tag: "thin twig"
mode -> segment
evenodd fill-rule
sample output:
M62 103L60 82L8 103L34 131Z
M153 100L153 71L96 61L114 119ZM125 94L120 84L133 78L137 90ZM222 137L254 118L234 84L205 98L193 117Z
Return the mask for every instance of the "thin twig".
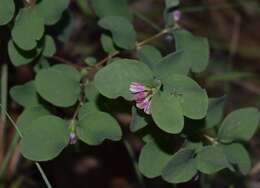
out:
M218 141L214 138L208 135L204 134L203 137L207 139L211 144L218 144Z
M162 30L163 29L154 22L141 13L135 10L131 11L133 12L135 16L136 16L152 27L152 28L158 32Z

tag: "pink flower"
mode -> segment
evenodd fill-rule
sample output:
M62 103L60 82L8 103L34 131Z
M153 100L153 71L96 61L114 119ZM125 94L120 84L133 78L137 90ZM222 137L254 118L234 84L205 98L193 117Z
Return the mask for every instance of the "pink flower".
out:
M136 93L134 96L134 100L137 102L141 102L142 101L147 97L148 93L149 92L138 92L140 93Z
M129 90L133 93L144 92L147 88L143 85L139 83L135 82L132 82L130 85Z
M152 89L141 84L140 83L132 82L129 88L129 89L134 95L134 100L136 101L136 105L138 109L145 110L143 111L147 114L150 114L151 102L152 93Z
M136 106L140 109L145 109L149 103L150 99L146 98L145 99L141 101L136 103Z
M145 106L144 111L146 114L150 115L151 113L151 101L149 101L149 103Z

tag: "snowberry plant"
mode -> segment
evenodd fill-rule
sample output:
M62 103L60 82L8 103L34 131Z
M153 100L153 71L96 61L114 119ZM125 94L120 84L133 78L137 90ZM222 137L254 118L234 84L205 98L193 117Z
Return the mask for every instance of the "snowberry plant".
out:
M25 84L12 87L10 93L12 99L25 108L16 123L21 139L20 151L25 158L35 161L46 161L57 157L67 146L83 142L91 146L100 144L105 140L120 141L123 135L119 123L112 113L113 109L102 104L107 102L124 99L132 106L132 120L130 124L130 130L142 138L144 145L141 151L138 162L139 169L144 176L150 178L161 177L166 181L172 183L180 183L189 181L199 173L212 174L226 168L232 171L238 171L245 175L249 172L251 164L249 155L243 144L251 139L257 128L259 121L259 110L253 107L237 109L224 117L225 96L215 97L208 96L207 91L193 78L198 74L206 70L209 60L209 44L207 38L195 35L178 24L181 14L178 8L180 4L179 0L165 0L165 10L162 16L165 21L165 27L152 37L140 41L137 33L133 24L134 16L133 12L129 7L126 0L95 0L89 1L98 19L97 25L102 29L103 33L100 38L100 42L107 57L97 63L89 63L80 67L75 64L60 64L47 62L56 52L56 43L62 44L70 28L52 36L51 30L57 26L61 18L68 14L70 0L0 0L0 31L6 35L0 38L1 55L9 65L17 67L27 64L34 64L35 78ZM153 45L153 40L160 40L160 37L167 37L175 47L174 51L164 55ZM69 107L75 110L71 118L66 118L56 111ZM127 52L128 56L120 57L122 51ZM96 73L93 79L88 74Z

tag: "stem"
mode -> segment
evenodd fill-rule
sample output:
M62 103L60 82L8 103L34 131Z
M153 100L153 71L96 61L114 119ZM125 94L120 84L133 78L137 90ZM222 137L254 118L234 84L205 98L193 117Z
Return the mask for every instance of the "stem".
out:
M5 146L4 148L5 142L5 133L6 117L5 112L7 108L7 99L8 75L8 68L7 64L3 64L2 66L1 73L1 112L0 137L1 141L0 142L0 160L2 164L1 163L0 170L0 178L2 178L2 168L5 168L5 161L4 154Z
M162 31L154 35L153 36L142 41L137 43L136 45L136 49L138 49L145 45L146 44L160 37L177 28L178 28L178 26L174 26L172 27L163 29ZM106 57L97 63L95 67L99 66L106 63L107 61L120 53L121 52L117 51L112 54L110 54Z
M126 149L130 157L134 167L137 179L138 179L141 185L141 187L145 188L145 185L143 177L140 172L138 166L137 162L136 162L133 150L129 143L125 140L123 142Z
M43 179L47 187L48 188L52 188L52 187L47 177L42 168L38 162L35 162L35 164Z
M8 82L7 84L8 80L8 68L7 64L5 64L2 66L1 77L1 104L2 108L1 113L1 118L3 125L6 123L6 116L5 112L7 108L7 92Z
M4 175L5 177L6 170L8 166L8 165L13 153L14 152L19 140L19 135L16 133L14 136L10 145L5 156L0 168L0 179L3 179Z
M162 36L172 30L169 28L167 28L165 29L151 37L142 41L138 43L137 43L136 47L137 45L137 49L154 40Z
M153 28L153 29L157 31L161 31L162 29L154 22L145 16L141 13L137 11L133 10L134 15L136 16L145 22Z
M218 144L218 141L214 138L208 135L204 134L203 136L211 143L214 144Z

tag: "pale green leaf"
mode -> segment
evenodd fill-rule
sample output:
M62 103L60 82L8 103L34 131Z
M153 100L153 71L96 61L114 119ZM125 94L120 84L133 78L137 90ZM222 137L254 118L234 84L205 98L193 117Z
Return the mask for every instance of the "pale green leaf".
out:
M222 148L218 145L210 145L212 146L207 146L202 149L197 153L196 160L197 169L202 172L206 174L212 174L217 172L227 167L229 167L229 164L225 154Z
M11 33L13 41L17 44L17 46L24 50L30 50L34 49L37 45L37 43L42 37L44 33L44 25L42 17L39 14L34 8L23 8L22 10L21 8L15 20L15 24L14 25Z
M127 49L134 49L136 44L136 38L137 40L136 32L133 26L130 21L123 17L115 16L108 16L110 17L105 17L101 19L98 23L102 28L109 30L112 34L113 39L116 45L117 45L122 48Z
M153 119L159 128L168 133L176 134L181 132L184 126L184 120L182 108L177 97L169 93L165 92L159 92L153 96L152 99L151 111Z
M232 112L224 119L218 132L218 139L223 142L227 143L240 140L245 141L247 141L251 139L257 129L259 122L259 111L255 108L244 108Z
M98 71L98 72L95 77L95 85L101 94L109 98L116 98L120 96L124 97L127 100L132 100L133 96L129 90L129 87L132 82L136 82L144 84L150 84L153 79L153 75L150 69L144 64L135 60L125 59L119 59L121 60L116 60L110 64Z
M54 105L61 107L69 107L75 104L78 99L80 95L80 82L73 70L72 68L65 67L65 65L60 65L59 67L55 67L41 70L37 73L35 81L37 91L40 95L42 97L46 100Z
M196 174L197 173L196 164L194 157L195 153L194 150L186 149L182 149L173 155L172 157L169 161L164 168L162 172L162 178L166 181L170 183L181 183L186 182L192 179Z
M13 99L19 104L24 107L28 107L38 105L38 100L35 87L34 81L30 81L22 85L15 86L10 89L10 94Z
M54 40L53 37L49 36L51 35L46 35L45 37L44 44L44 48L42 53L45 57L49 57L53 56L56 52L56 45Z
M15 7L14 0L0 0L0 26L3 25L5 25L10 22L14 15L15 11Z
M31 123L24 133L21 143L21 152L24 157L31 160L36 161L45 161L50 160L58 156L67 145L69 141L69 132L68 125L66 121L60 118L55 116L48 115L38 118Z
M98 145L100 144L106 139L114 141L118 141L121 139L122 135L121 129L119 125L115 119L113 117L106 113L97 110L95 106L93 105L86 108L84 110L84 115L81 111L79 123L77 127L77 134L80 139L84 142L90 145Z
M173 94L177 95L183 110L183 114L187 117L193 119L201 119L205 117L207 113L208 105L208 97L206 91L199 86L195 81L188 77L183 75L172 74L167 77L167 79L162 80L165 90Z
M132 14L129 9L127 0L91 0L93 7L96 13L100 18L110 16L121 16L126 18L130 20L132 20Z
M143 46L143 47L139 49L137 54L139 59L140 59L140 61L144 62L151 70L155 70L157 67L156 67L160 61L162 57L162 56L159 50L158 51L155 47L148 45L147 45Z
M178 29L173 32L175 37L176 43L176 49L178 50L182 50L184 53L185 62L189 65L191 65L191 67L192 71L197 73L200 72L204 71L207 67L209 62L209 44L207 38L195 35L186 30L182 29Z
M224 97L214 98L209 99L209 103L208 112L206 118L206 128L212 128L219 124L220 123L222 119L224 114L224 110L226 99L225 95Z
M235 143L234 144L228 145L224 145L222 146L226 156L229 162L234 165L237 165L238 168L242 174L246 175L250 172L251 166L251 161L249 155L247 151L241 144Z
M61 17L63 13L67 8L70 2L70 0L54 0L56 1L50 0L42 0L41 2L37 4L35 8L39 14L40 15L42 16L46 25L52 25L58 22Z
M163 169L171 157L171 155L163 150L158 144L152 141L153 142L149 142L142 148L141 153L139 159L138 165L141 172L144 176L149 178L153 178L157 177L161 175Z
M23 135L27 130L31 128L31 125L33 121L43 116L51 114L48 111L41 106L32 106L34 107L30 107L26 108L18 118L17 121L17 125L18 125L20 130L22 134Z

